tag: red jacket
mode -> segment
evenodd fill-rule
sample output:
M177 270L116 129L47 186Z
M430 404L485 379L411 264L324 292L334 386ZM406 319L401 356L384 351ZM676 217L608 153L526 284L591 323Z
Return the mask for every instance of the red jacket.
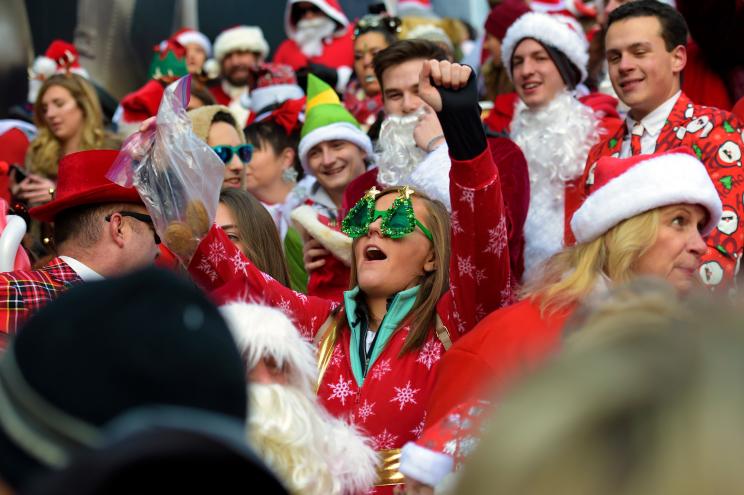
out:
M284 40L279 46L274 56L273 62L277 63L290 65L295 70L305 67L310 63L314 63L324 65L328 67L337 68L344 66L350 67L353 65L354 55L352 33L352 26L351 26L340 36L333 36L324 41L324 48L321 55L313 57L308 57L303 54L296 42L290 39Z
M452 161L450 176L450 192L457 221L452 224L450 287L438 302L437 312L453 341L473 327L482 316L512 301L504 210L499 175L488 151L469 161ZM420 350L399 355L409 329L405 320L385 346L360 387L356 382L349 362L352 346L349 326L341 327L326 370L322 377L318 392L320 400L332 415L347 418L373 439L377 450L398 449L421 434L425 417L424 409L434 384L435 371L446 348L432 328ZM195 281L214 294L216 300L257 299L286 311L306 338L313 339L337 306L334 302L297 293L263 274L238 251L221 230L214 226L193 257L189 269ZM494 233L502 233L502 243L489 242ZM376 493L392 493L392 487L379 488ZM479 213L489 211L487 217Z
M15 334L25 321L36 311L58 296L74 284L82 281L75 271L60 258L55 258L39 270L5 272L0 274L0 350L5 348L9 335Z
M527 299L488 315L470 332L456 343L445 355L439 365L433 391L426 408L426 427L436 424L444 415L462 403L481 396L488 398L500 391L519 375L542 362L551 353L557 349L565 322L574 308L546 316L541 315L538 305Z
M744 193L744 157L744 124L728 112L719 109L694 105L683 92L673 108L657 139L656 151L661 152L682 146L691 147L706 167L722 199L725 220L707 237L708 251L703 257L699 272L704 283L708 286L725 290L731 286L744 250L744 226L738 224L744 219L744 204L742 200ZM582 183L582 196L587 194L587 181L598 159L604 156L618 156L627 133L627 125L621 125L615 132L607 136L590 151ZM737 214L734 218L726 212ZM731 233L722 232L721 228Z

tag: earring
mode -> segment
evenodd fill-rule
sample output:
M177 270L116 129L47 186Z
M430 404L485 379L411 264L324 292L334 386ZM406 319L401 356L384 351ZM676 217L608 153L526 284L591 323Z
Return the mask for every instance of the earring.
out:
M298 172L291 166L283 170L281 177L284 182L291 183L297 183Z

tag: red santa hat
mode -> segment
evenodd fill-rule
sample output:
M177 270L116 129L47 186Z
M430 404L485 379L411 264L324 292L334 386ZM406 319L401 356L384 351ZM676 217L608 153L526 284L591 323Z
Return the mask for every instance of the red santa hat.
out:
M212 45L208 37L199 31L189 28L183 28L172 35L181 45L185 46L188 44L193 43L201 46L207 55L210 56L212 52Z
M56 38L49 46L44 55L37 57L29 70L29 86L28 101L34 103L42 82L53 75L61 73L74 73L88 79L90 74L79 63L79 53L73 44Z
M248 26L242 25L229 28L221 32L215 40L214 47L214 56L220 64L228 53L235 51L248 51L260 53L262 59L268 55L269 51L269 46L260 27L256 26Z
M268 63L264 63L259 66L255 89L252 90L250 94L249 109L256 114L260 114L267 110L272 110L287 100L304 98L305 94L299 85L294 71L289 65Z
M594 18L597 14L596 8L591 6L587 6L583 0L530 0L530 6L533 11L551 14L559 14L578 18L585 17ZM597 4L602 4L602 1L593 3Z
M337 23L338 29L334 32L339 36L345 33L350 23L337 0L288 0L285 11L285 32L289 38L292 38L297 26L292 22L292 11L295 4L302 3L308 3L312 4L322 11L324 14Z
M590 171L589 180L591 191L589 196L571 219L571 227L577 242L584 243L594 240L622 221L656 208L677 204L699 204L708 211L708 220L701 234L706 235L714 229L721 219L722 205L719 195L703 163L688 148L677 148L667 152L650 155L639 155L625 159L609 157L601 158Z
M505 0L493 7L488 16L484 26L486 32L497 38L499 40L503 40L507 30L518 18L531 11L524 0Z

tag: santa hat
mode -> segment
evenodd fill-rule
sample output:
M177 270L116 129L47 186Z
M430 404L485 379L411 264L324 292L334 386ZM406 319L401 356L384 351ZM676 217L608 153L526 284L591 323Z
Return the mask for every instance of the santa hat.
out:
M220 312L225 319L249 370L256 366L263 358L272 357L279 367L287 366L290 384L307 392L312 397L317 377L317 368L314 349L311 343L301 337L298 329L283 312L275 308L258 304L241 302L233 302L220 307Z
M437 17L433 11L431 0L398 0L397 5L397 10L396 14L400 17L407 17L411 16L420 17Z
M350 23L337 0L288 0L285 11L285 32L290 39L296 31L296 26L292 21L292 11L296 3L308 3L312 4L322 11L324 14L337 23L338 27L334 33L339 36L345 33Z
M202 47L208 57L210 56L212 51L212 45L208 37L199 31L189 28L182 28L173 35L172 37L185 47L188 44L193 43Z
M185 48L175 38L171 38L162 42L152 48L154 52L149 69L149 75L151 79L163 79L170 80L182 77L188 74L185 58L186 54Z
M508 75L512 79L512 54L521 41L527 38L533 39L544 45L552 47L564 54L580 73L582 82L587 77L588 45L586 38L575 20L562 16L531 12L521 16L507 31L502 43L502 62L506 66Z
M502 41L510 26L521 16L529 12L530 8L526 4L525 0L505 0L492 8L485 23L485 31L498 39Z
M216 38L214 44L215 57L220 64L225 56L230 53L236 51L245 51L256 52L260 54L261 58L265 58L269 52L269 46L260 27L256 26L248 26L243 25L230 28L223 31Z
M29 91L26 99L33 104L35 102L43 81L55 74L66 73L74 73L89 80L89 74L79 63L80 59L78 51L73 44L62 40L56 39L49 46L44 55L37 57L29 69Z
M264 63L259 66L256 83L256 87L250 93L249 109L254 113L259 115L280 105L284 102L291 99L299 99L304 97L304 92L298 84L296 76L291 66L283 64Z
M677 148L667 152L650 155L639 155L625 159L609 157L601 158L590 171L589 181L591 189L590 195L575 213L571 221L571 227L577 242L584 243L594 240L622 221L656 208L677 204L699 204L709 212L707 222L701 233L707 236L721 220L722 208L720 197L704 165L690 149Z
M299 144L298 151L302 165L306 173L313 175L308 166L307 154L314 146L322 142L334 140L341 140L351 142L371 156L373 152L371 140L361 129L359 124L356 120L340 102L338 95L330 86L312 74L308 74L307 101L305 113L305 120L301 133L301 140Z

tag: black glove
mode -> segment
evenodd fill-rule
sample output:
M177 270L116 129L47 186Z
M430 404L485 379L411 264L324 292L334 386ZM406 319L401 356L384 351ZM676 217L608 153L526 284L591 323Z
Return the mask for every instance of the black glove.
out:
M478 101L477 85L475 71L472 72L466 86L458 90L436 87L442 99L442 109L438 114L451 156L459 160L468 160L474 158L483 152L487 147L486 137L480 117L481 110Z

